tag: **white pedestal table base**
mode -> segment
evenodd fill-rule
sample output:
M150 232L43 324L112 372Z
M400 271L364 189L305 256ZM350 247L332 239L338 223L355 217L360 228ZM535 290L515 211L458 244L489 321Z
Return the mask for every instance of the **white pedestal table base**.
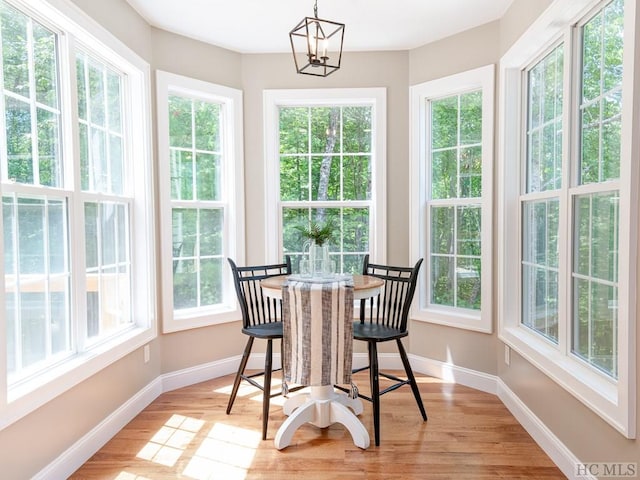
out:
M282 449L290 445L293 435L298 428L306 423L310 423L320 428L325 428L335 423L342 423L351 434L355 445L363 449L369 448L370 440L367 430L357 417L363 411L362 400L349 398L346 394L335 392L333 386L310 386L310 393L301 394L293 396L286 401L283 406L284 413L289 416L277 431L274 442L277 449Z

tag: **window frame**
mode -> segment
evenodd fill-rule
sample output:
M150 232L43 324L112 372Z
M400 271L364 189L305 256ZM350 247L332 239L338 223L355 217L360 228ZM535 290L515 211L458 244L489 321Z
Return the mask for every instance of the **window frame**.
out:
M13 386L8 386L7 345L4 340L0 345L0 430L11 424L152 340L156 336L155 249L153 203L151 140L150 68L148 63L127 47L91 18L66 2L37 0L6 0L9 4L48 28L58 35L58 74L61 108L62 188L55 188L26 185L10 185L0 182L0 193L50 194L51 198L68 199L67 225L70 250L84 247L84 235L83 206L88 197L80 189L80 180L77 99L75 73L76 51L82 50L115 67L124 74L123 90L125 111L123 130L137 140L125 143L125 158L137 158L132 167L133 196L127 199L130 205L130 256L134 282L133 323L130 328L96 342L87 342L82 336L85 332L83 324L86 317L85 291L81 286L85 274L83 261L72 261L70 272L72 279L70 308L72 320L72 353L64 360ZM0 303L5 304L5 276L0 274ZM7 324L3 314L0 318L0 332L6 332ZM3 236L0 236L0 249L3 249ZM4 132L4 117L0 124ZM0 226L3 214L0 210Z
M639 52L634 44L637 13L636 2L626 1L624 7L623 92L620 179L606 184L575 186L575 169L579 135L577 118L578 72L579 65L575 53L580 44L577 29L609 2L589 0L559 0L549 7L533 25L500 60L500 116L498 177L499 181L498 228L498 338L547 375L626 437L636 437L636 340L638 220L632 206L637 205L640 168L632 160L640 155L640 142L632 135L638 128L640 87L640 73L633 63ZM564 92L563 131L570 132L563 137L563 175L561 191L560 225L568 225L559 232L560 267L566 271L560 274L559 297L559 346L521 325L521 275L520 271L522 223L519 200L524 179L522 161L524 150L522 135L525 109L526 78L522 73L560 41L564 41ZM577 194L603 192L615 183L620 191L618 281L618 377L616 381L572 355L570 329L573 325L572 304L568 287L573 258L570 248L573 220L570 203Z
M166 333L236 321L241 313L237 303L231 270L223 264L223 301L218 305L192 308L180 312L174 311L173 290L172 200L170 190L168 99L170 94L186 95L186 97L219 103L224 110L221 127L223 148L222 161L223 171L221 183L223 199L214 202L224 209L223 257L233 257L241 265L244 261L245 232L244 227L244 178L242 94L241 90L159 70L156 73L159 191L160 233L161 265L161 288L163 300L163 332ZM199 202L195 201L192 208L200 208Z
M493 162L494 124L494 88L495 66L491 64L456 74L415 85L410 87L411 143L411 220L410 232L412 257L423 257L427 260L425 269L420 273L412 318L421 321L485 333L493 333L492 303L493 293L492 282L493 276L492 272ZM429 165L431 136L429 101L478 90L482 91L482 160L481 235L481 307L480 311L470 309L430 304L431 289L430 282L431 267L429 259L430 251L430 220L431 182Z
M386 262L386 102L386 88L372 87L371 88L264 90L263 97L265 140L265 176L266 180L265 193L265 257L268 262L280 262L283 256L282 233L282 207L280 199L280 189L279 120L278 109L282 106L304 106L308 107L360 105L372 107L372 136L371 155L372 181L371 200L367 201L371 206L369 222L369 254L380 263ZM268 227L276 224L277 228Z

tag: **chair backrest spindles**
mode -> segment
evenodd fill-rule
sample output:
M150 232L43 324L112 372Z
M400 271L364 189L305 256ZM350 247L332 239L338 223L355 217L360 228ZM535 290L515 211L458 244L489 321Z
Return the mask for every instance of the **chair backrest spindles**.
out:
M360 319L361 323L367 321L406 331L409 311L416 287L418 275L423 259L419 259L413 267L405 267L391 266L369 263L369 255L365 255L362 274L375 276L383 280L384 284L380 294L368 300L361 300Z
M228 259L234 278L234 284L243 319L243 327L248 328L281 320L281 301L274 299L270 299L264 295L260 283L263 279L275 276L291 274L291 262L288 255L284 263L266 265L238 267L232 259Z

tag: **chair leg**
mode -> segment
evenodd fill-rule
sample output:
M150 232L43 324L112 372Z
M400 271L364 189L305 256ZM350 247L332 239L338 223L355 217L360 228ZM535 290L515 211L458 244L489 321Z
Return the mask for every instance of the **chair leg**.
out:
M226 412L228 414L230 414L233 404L237 395L241 380L249 358L254 340L254 337L249 336L235 379L230 398L228 404Z
M379 446L380 442L380 408L379 369L377 353L377 347L376 342L368 342L368 347L370 371L370 381L371 397L373 409L375 446Z
M407 376L410 381L410 385L423 419L423 421L427 421L427 416L414 375L407 356L406 352L400 339L396 339L398 348L405 371Z
M262 439L266 441L268 423L271 391L272 365L272 340L268 339L265 360L264 380L263 389L263 416Z

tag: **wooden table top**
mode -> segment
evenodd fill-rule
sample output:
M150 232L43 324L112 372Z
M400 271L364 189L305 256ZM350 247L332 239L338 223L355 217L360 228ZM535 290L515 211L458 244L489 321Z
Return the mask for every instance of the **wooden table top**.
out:
M353 274L354 298L357 299L367 298L376 294L384 284L383 280L377 277L367 275ZM272 297L281 298L281 289L288 276L286 275L281 275L267 278L261 281L261 285L267 295Z

